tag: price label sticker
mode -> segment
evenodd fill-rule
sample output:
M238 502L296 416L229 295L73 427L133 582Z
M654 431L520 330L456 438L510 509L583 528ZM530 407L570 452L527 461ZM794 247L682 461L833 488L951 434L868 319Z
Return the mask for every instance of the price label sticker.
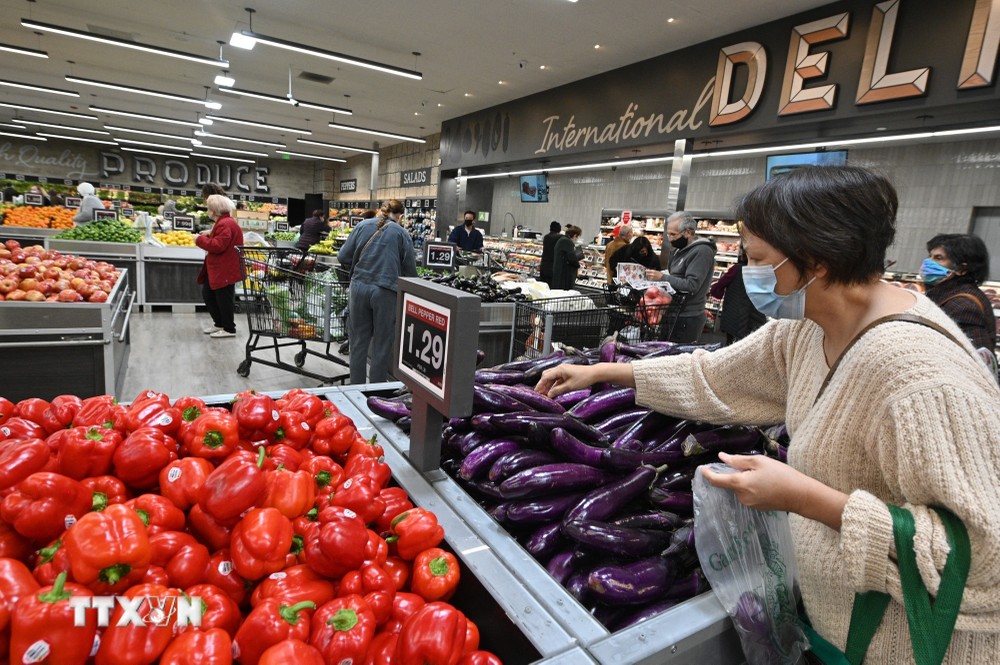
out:
M447 308L406 292L403 298L403 312L398 364L400 369L440 399L444 399L444 384L447 372L445 360L449 346L449 325L451 313Z

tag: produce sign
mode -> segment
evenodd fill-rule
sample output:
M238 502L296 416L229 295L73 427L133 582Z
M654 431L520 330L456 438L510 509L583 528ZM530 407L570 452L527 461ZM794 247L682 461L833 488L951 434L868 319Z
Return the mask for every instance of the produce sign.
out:
M185 216L171 215L172 225L175 230L195 231L195 221L193 217L189 216Z
M66 197L64 206L68 209L78 209L82 202L82 197Z
M118 217L118 209L107 209L103 210L95 209L93 212L93 221L110 220L116 220Z
M37 245L22 248L16 240L8 240L0 249L0 301L53 302L86 302L101 303L106 302L120 275L119 271L112 265L102 261L95 261L46 249ZM0 427L0 441L7 436ZM3 424L3 415L0 411L0 424ZM0 459L4 456L0 450Z
M451 243L431 242L427 242L425 246L424 263L424 267L429 268L450 269L454 268L457 251L457 246Z
M41 194L29 193L24 193L24 201L25 205L32 206L43 206L44 200Z
M274 665L289 663L432 663L501 665L495 655L479 650L479 629L448 601L460 583L461 570L455 556L440 547L445 533L432 512L413 505L401 488L389 486L391 473L375 440L364 440L351 420L318 396L294 389L278 399L252 391L237 394L231 406L209 406L194 396L171 401L166 394L143 390L128 407L108 395L83 399L70 395L12 403L0 397L0 561L2 636L10 645L10 662L108 663L131 662L171 664L198 662Z
M406 369L411 376L420 382L430 391L441 399L444 398L444 383L446 368L444 364L445 353L448 349L450 311L410 294L403 294L403 320L399 362L401 367Z

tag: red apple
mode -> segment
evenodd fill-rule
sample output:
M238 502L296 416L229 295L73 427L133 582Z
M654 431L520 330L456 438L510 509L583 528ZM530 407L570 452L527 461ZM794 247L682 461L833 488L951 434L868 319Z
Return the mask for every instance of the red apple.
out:
M87 283L86 279L79 277L73 277L70 281L70 288L75 289L79 289L79 287Z
M59 268L52 266L46 269L43 275L45 279L54 280L58 280L61 276L63 271Z
M57 297L60 302L75 302L82 301L83 299L78 292L72 289L64 289L59 292Z
M22 290L16 289L6 294L7 300L12 301L21 301L25 299L26 293Z
M4 248L0 248L0 259L10 258L11 254L11 250Z
M0 281L0 294L8 294L18 289L18 282L9 278L5 278Z
M95 285L89 283L85 283L75 288L83 298L89 298L97 289Z
M37 290L30 290L25 293L25 301L37 302L44 301L46 296L41 292Z
M19 288L27 292L28 291L36 290L39 284L38 280L32 277L24 279L20 280Z
M83 268L73 271L73 277L78 278L82 278L87 279L90 275L90 270Z
M75 271L81 269L83 266L83 261L78 257L72 256L67 262L65 268L71 271Z
M10 260L16 264L20 264L24 262L26 255L21 249L16 249L11 251L11 255Z
M101 303L106 302L108 298L108 294L101 290L96 290L88 297L88 302L97 303Z
M20 244L17 240L9 239L3 244L7 249L12 251L16 249L20 248Z
M50 280L44 280L39 282L37 288L39 291L46 295L50 294L53 290L54 281Z
M54 282L53 287L53 291L57 292L71 288L68 280L64 279L59 279Z

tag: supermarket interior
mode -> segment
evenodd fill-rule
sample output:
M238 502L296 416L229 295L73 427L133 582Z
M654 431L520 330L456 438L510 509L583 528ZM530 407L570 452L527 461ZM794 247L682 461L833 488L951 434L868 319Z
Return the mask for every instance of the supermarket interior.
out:
M977 567L1000 550L1000 492L963 444L978 426L984 459L1000 459L997 323L1000 311L1000 1L757 0L511 0L499 3L295 3L0 0L0 661L77 663L563 665L825 663L843 648L859 663L851 600L870 591L889 606L864 663L909 662L911 634L937 621L912 612L911 587L944 595L953 560L971 554L971 571L947 609L956 628L935 632L940 663L1000 661L1000 584ZM753 501L717 474L697 472L723 453L746 457L732 465L808 494L812 504ZM896 442L933 431L944 452Z

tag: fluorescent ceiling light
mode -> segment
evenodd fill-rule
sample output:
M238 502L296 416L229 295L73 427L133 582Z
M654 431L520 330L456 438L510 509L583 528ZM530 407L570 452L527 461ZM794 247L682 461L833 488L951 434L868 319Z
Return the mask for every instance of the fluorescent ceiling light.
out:
M399 139L417 143L425 143L426 141L420 138L383 131L369 129L330 122L328 126L335 129L340 129L354 132L363 133Z
M185 121L144 114L123 111L94 106L90 106L89 109L95 112L128 117L152 121L191 127L200 128L200 124L196 122ZM89 118L93 116L85 116Z
M44 51L0 43L0 51L5 51L28 56L43 58L48 58L48 54Z
M206 118L200 118L199 117L198 122L200 125L209 126L213 125L214 123L210 118L204 117Z
M243 30L241 34L258 42L280 48L339 62L358 66L373 70L417 80L422 80L422 73L397 67L390 65L304 45L254 32L250 30Z
M51 88L44 86L35 85L3 80L0 80L0 86L6 86L53 94L75 97L80 97L79 93L73 91Z
M255 152L239 149L235 149L203 145L199 148L202 150L212 150L224 152L228 152L238 154L265 157L269 156L267 153Z
M554 172L587 170L610 167L643 165L647 164L669 162L673 160L673 155L664 157L659 157L640 159L618 160L606 162L592 163L560 167L547 167L516 171L507 171L498 173L463 176L468 179L496 178L522 175L535 174L544 171L549 173Z
M219 88L220 92L270 101L299 107L315 109L339 114L352 115L352 111L348 109L299 100L292 98L266 94L248 90L232 88Z
M229 42L231 46L247 50L252 50L257 41L238 32L233 32Z
M282 148L286 147L286 144L278 142L265 141L253 139L248 139L223 135L208 133L201 131L195 131L195 136L247 143L272 147Z
M104 128L115 131L152 136L188 141L194 140L187 137L164 133L140 130L106 124Z
M357 152L375 155L379 154L378 151L342 145L302 139L297 139L297 142L305 144Z
M47 139L32 135L20 134L0 131L0 136L6 136L19 138L24 139L40 141L46 141Z
M172 153L162 152L138 148L134 148L123 146L119 148L123 151L138 153L143 154L148 154L164 156L187 159L190 155L182 153Z
M215 77L214 81L215 85L223 87L231 87L235 85L235 79L231 77L226 74L220 74Z
M149 147L170 149L184 151L190 151L193 149L188 146L176 146L151 142L147 142L135 140L119 138L114 139L119 143L144 146Z
M55 138L72 141L94 143L104 145L116 145L113 141L109 141L72 136L39 132L36 135L51 138Z
M71 112L60 111L26 105L0 102L0 107L11 108L38 112L85 119L92 120L96 120L99 118L90 115Z
M213 155L201 153L196 153L192 152L189 156L207 158L220 160L254 164L257 163L253 160L234 158L221 156L217 155Z
M185 60L201 64L224 68L229 66L229 61L202 56L166 48L151 46L132 41L114 38L85 31L72 29L22 18L21 25L30 29L58 34L136 50Z
M212 108L213 103L216 107L221 108L221 105L198 98L134 87L100 81L72 76L66 75L65 79L70 82L91 86L121 91L148 96L162 98L177 101L196 104Z
M280 131L284 131L306 135L310 135L313 133L309 130L304 130L281 126L233 118L216 116L207 116L210 120L244 125Z
M346 160L316 155L280 150L274 151L279 154L284 154L286 155L304 157L314 159L329 161L341 163L346 163Z
M20 120L26 125L46 127L55 129L76 131L86 133L102 135L108 135L109 132L101 130L89 129L55 124L28 120Z
M13 129L24 130L28 129L22 124L8 123L0 122L0 127ZM18 122L24 122L22 121L18 121L15 119Z

